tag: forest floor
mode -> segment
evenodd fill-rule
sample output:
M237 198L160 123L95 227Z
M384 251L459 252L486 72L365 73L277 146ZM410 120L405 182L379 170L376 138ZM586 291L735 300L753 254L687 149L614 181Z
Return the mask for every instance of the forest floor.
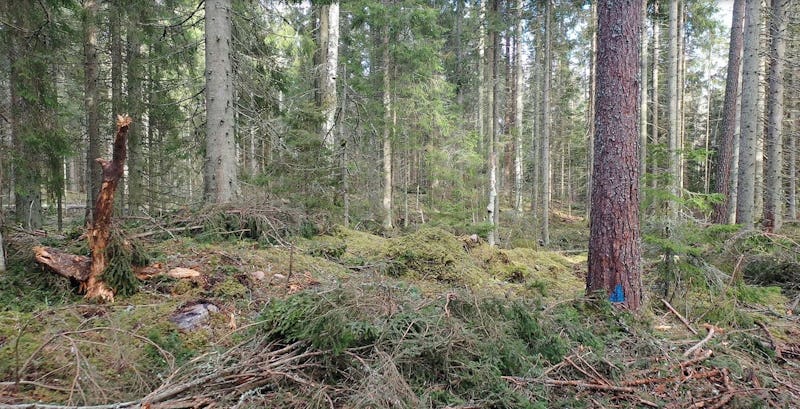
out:
M7 234L10 270L0 276L0 408L123 407L160 408L638 408L797 408L800 397L800 321L795 314L800 273L800 227L788 224L783 235L739 231L737 227L688 224L665 238L659 225L644 226L646 254L646 301L642 312L630 313L599 298L585 297L586 252L587 222L578 217L553 217L554 250L488 247L481 239L430 226L389 237L327 224L294 212L267 207L255 209L215 209L198 215L182 211L159 220L144 218L124 220L124 232L161 272L134 288L124 288L113 304L86 303L67 280L34 266L31 247L42 244L78 253L87 251L80 226L62 235Z

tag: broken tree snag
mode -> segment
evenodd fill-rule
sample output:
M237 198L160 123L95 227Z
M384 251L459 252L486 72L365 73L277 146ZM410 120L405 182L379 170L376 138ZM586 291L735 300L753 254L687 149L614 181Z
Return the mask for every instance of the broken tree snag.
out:
M94 209L92 222L87 231L89 246L92 255L90 272L86 282L86 299L97 299L101 301L113 301L115 293L100 279L108 264L106 250L111 235L110 231L114 197L119 180L123 173L124 162L126 158L126 149L127 133L132 119L127 115L117 115L117 130L114 143L112 160L110 162L101 158L95 159L102 166L102 185Z

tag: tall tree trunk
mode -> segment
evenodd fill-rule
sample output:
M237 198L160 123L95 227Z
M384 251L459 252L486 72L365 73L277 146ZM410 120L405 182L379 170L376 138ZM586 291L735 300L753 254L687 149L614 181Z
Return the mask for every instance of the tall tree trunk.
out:
M591 4L590 24L592 31L590 55L590 69L589 88L587 118L588 128L587 168L586 217L589 218L592 189L592 177L594 156L595 114L596 86L597 42L597 2L592 1Z
M788 178L788 188L787 192L788 198L788 213L791 221L797 220L797 184L798 172L797 163L798 157L797 153L798 145L796 136L789 137L790 142ZM795 99L794 104L794 109L790 110L790 135L797 135L800 130L800 100ZM792 71L792 82L790 86L797 87L800 83L800 69L795 65Z
M760 0L746 0L744 41L743 45L742 90L740 144L740 150L738 172L738 187L736 221L751 230L754 226L755 182L757 145L759 83L759 42Z
M541 233L541 240L544 246L548 246L550 242L549 231L549 219L551 194L550 147L551 112L550 101L550 83L552 72L552 58L551 17L552 11L551 0L545 0L545 45L542 98L543 123L542 142L541 168L542 176L542 210Z
M496 223L498 210L497 174L497 156L496 145L497 135L498 93L497 56L498 37L496 28L491 24L487 24L486 74L484 79L489 82L486 88L487 98L486 132L488 153L487 158L489 179L487 212L489 221L492 226L491 230L488 234L488 244L493 247L496 243L497 227ZM490 21L497 16L498 0L491 0L487 16Z
M41 202L41 186L42 182L41 167L37 165L42 159L29 141L30 135L43 134L36 117L40 115L45 118L52 118L40 98L45 97L44 83L47 77L46 64L36 59L42 51L41 38L30 39L26 34L34 24L33 20L35 11L31 10L32 3L24 2L10 11L12 22L17 28L8 36L9 48L11 120L11 144L15 153L12 162L12 178L14 182L15 214L16 221L26 229L39 229L42 225ZM25 47L35 47L33 54Z
M659 112L660 110L659 100L660 94L660 56L661 49L660 45L661 39L661 28L658 16L660 10L659 1L655 0L654 5L655 14L653 20L653 53L652 76L652 83L653 93L651 107L652 114L651 133L651 143L655 146L660 144ZM651 158L651 169L650 171L653 176L651 184L651 188L656 189L658 186L658 177L655 176L661 174L657 157Z
M231 0L208 0L206 4L205 26L206 30L206 107L207 111L206 140L206 153L204 175L204 195L206 203L229 203L236 197L238 189L235 136L233 70L230 56L232 43L231 30Z
M338 61L339 29L339 3L333 1L330 5L319 5L320 24L319 31L320 41L318 45L321 56L320 62L319 95L319 105L322 111L324 118L320 131L324 146L329 150L334 150L334 129L337 104L336 81Z
M670 181L669 218L673 223L677 222L679 207L678 199L680 192L680 185L681 159L679 141L678 88L678 20L678 0L669 0L669 24L668 28L669 44L668 69L668 95L669 107L668 111L669 131L669 170Z
M685 100L685 64L686 58L685 41L684 20L685 2L679 2L677 29L678 48L677 73L677 84L676 88L677 94L677 108L676 112L677 118L677 133L678 171L678 176L677 184L679 197L683 197L683 192L687 185L685 178L686 173L686 161L683 152L686 147L685 136L685 116L684 112Z
M383 207L384 213L383 228L390 231L393 227L393 171L392 166L393 158L391 137L393 133L392 124L392 113L391 76L391 66L389 45L390 43L390 30L387 21L382 33L383 65L382 69L383 79L383 107L384 111L383 116L383 180Z
M594 166L587 285L587 293L606 290L612 302L620 303L633 311L640 307L642 294L639 213L639 129L638 125L639 115L639 37L641 33L641 0L602 0L598 2L598 49L595 153L597 157Z
M523 20L522 16L523 6L523 0L516 0L516 17L515 42L515 84L515 116L514 123L515 127L514 134L515 137L514 150L515 155L514 160L514 191L515 195L514 200L514 207L517 213L522 213L522 183L523 179L522 156L523 107L524 101L523 97L524 89L522 63L523 55L522 50L523 44L522 40L523 34Z
M108 26L110 34L111 68L111 123L115 121L116 116L123 113L122 103L123 99L122 88L123 51L121 27L125 19L122 17L124 12L121 0L113 0L109 3L111 8L109 15ZM115 209L119 214L125 211L125 184L123 175L118 185L116 196L117 205ZM109 128L112 133L114 128Z
M642 23L641 34L642 41L641 42L640 70L641 74L640 93L640 105L641 109L640 116L640 154L639 158L640 164L640 192L643 196L644 189L643 189L647 166L647 143L649 134L649 130L647 125L648 117L648 48L647 23L647 6L648 0L642 0L642 15L641 19Z
M769 117L766 139L766 148L767 166L764 179L765 191L763 227L768 232L776 232L780 229L782 222L782 193L783 189L782 176L783 143L782 138L784 109L783 105L784 91L784 61L786 48L784 36L787 28L784 6L784 0L773 0L770 30L771 37L768 106Z
M84 41L84 71L85 75L84 94L84 107L86 112L88 143L87 164L86 168L88 173L87 180L89 184L87 191L87 212L91 209L97 199L102 181L101 169L99 163L95 160L101 157L101 143L99 131L99 93L98 89L99 73L99 65L97 53L97 36L96 15L99 7L96 0L88 0L84 2L83 19Z
M477 114L477 126L479 134L478 145L478 151L482 152L485 146L486 134L486 106L487 82L486 75L487 77L486 50L486 1L480 1L479 16L480 23L479 28L478 53L478 91Z
M145 74L144 58L141 48L141 35L139 24L142 19L143 11L133 11L127 20L127 65L126 69L127 111L136 120L137 125L130 129L127 140L128 173L126 182L128 195L127 205L129 214L139 215L144 205L144 175L145 159L142 148L142 142L144 138L145 125L149 122L144 120L146 114L145 110L143 85ZM120 112L113 112L114 116Z

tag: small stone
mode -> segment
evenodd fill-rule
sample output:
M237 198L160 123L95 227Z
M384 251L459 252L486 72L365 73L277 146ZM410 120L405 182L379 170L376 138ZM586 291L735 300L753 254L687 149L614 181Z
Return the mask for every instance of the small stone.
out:
M250 274L252 279L258 281L263 281L265 278L265 272L263 271L258 270L251 273Z

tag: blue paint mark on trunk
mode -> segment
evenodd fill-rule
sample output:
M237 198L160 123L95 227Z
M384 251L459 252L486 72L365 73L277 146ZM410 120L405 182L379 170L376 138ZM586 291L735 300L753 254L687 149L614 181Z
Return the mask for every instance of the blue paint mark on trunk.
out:
M625 301L625 297L622 285L621 284L617 284L609 298L610 302L615 303L620 303Z

